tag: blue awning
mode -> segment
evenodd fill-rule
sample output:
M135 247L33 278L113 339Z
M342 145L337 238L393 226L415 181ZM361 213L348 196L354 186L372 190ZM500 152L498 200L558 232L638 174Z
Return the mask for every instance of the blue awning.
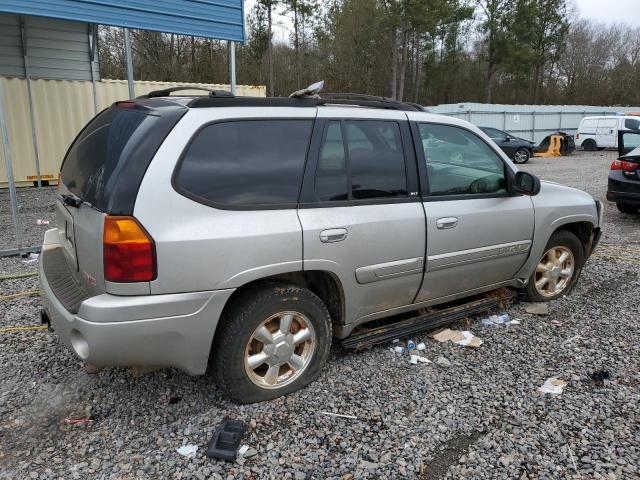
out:
M243 0L0 0L0 12L46 17L90 23L132 28L242 42L244 41L244 29Z

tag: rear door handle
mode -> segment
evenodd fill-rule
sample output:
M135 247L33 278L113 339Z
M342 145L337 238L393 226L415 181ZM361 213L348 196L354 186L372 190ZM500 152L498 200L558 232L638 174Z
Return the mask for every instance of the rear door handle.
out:
M445 217L441 218L436 221L436 225L438 229L450 229L456 227L458 223L458 218L456 217Z
M344 228L338 228L334 229L327 229L320 232L320 238L321 242L326 243L332 243L341 241L345 240L348 234L348 230Z

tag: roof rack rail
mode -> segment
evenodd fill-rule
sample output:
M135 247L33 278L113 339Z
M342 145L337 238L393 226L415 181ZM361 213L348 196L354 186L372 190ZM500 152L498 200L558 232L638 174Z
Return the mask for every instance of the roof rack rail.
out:
M222 107L261 107L314 107L324 105L333 105L356 106L406 111L423 111L422 107L417 105L379 97L356 94L330 94L324 95L319 98L313 97L302 97L298 98L282 97L221 97L200 97L195 98L187 105L191 108Z
M404 102L387 97L353 93L328 93L319 95L322 99L331 100L339 100L361 102L371 102L383 104L385 108L393 108L401 110L416 110L423 111L424 109L421 105L411 102Z
M147 98L153 98L166 97L171 95L171 93L180 91L191 90L205 91L208 92L208 97L215 98L226 97L224 98L235 97L231 92L223 90L214 90L202 87L194 86L179 86L159 90L155 90L143 95L136 97L140 99Z

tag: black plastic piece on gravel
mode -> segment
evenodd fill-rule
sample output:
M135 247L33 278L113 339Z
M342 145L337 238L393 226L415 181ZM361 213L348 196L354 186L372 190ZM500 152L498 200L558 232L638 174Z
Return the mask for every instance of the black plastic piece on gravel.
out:
M232 461L236 459L241 440L246 430L246 424L242 421L230 419L225 419L216 430L208 445L207 454L208 457L228 461Z

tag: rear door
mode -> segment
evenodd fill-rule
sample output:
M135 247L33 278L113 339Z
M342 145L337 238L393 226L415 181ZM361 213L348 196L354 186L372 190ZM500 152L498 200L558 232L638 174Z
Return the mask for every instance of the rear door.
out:
M597 146L603 148L611 148L616 147L619 118L612 117L610 118L602 118L598 120L596 140Z
M427 264L423 283L416 301L429 301L494 285L512 279L528 257L534 230L534 211L531 198L520 195L512 195L507 192L507 177L511 171L500 155L472 131L461 126L449 125L420 121L421 115L409 113L409 117L418 120L412 127L417 140L418 160L424 179L423 197L427 228Z
M303 230L304 270L331 270L341 281L347 301L346 321L350 322L369 314L412 303L421 283L425 250L425 224L423 208L419 200L416 167L406 115L402 112L385 112L382 119L379 112L360 108L336 108L326 107L319 110L298 213Z

